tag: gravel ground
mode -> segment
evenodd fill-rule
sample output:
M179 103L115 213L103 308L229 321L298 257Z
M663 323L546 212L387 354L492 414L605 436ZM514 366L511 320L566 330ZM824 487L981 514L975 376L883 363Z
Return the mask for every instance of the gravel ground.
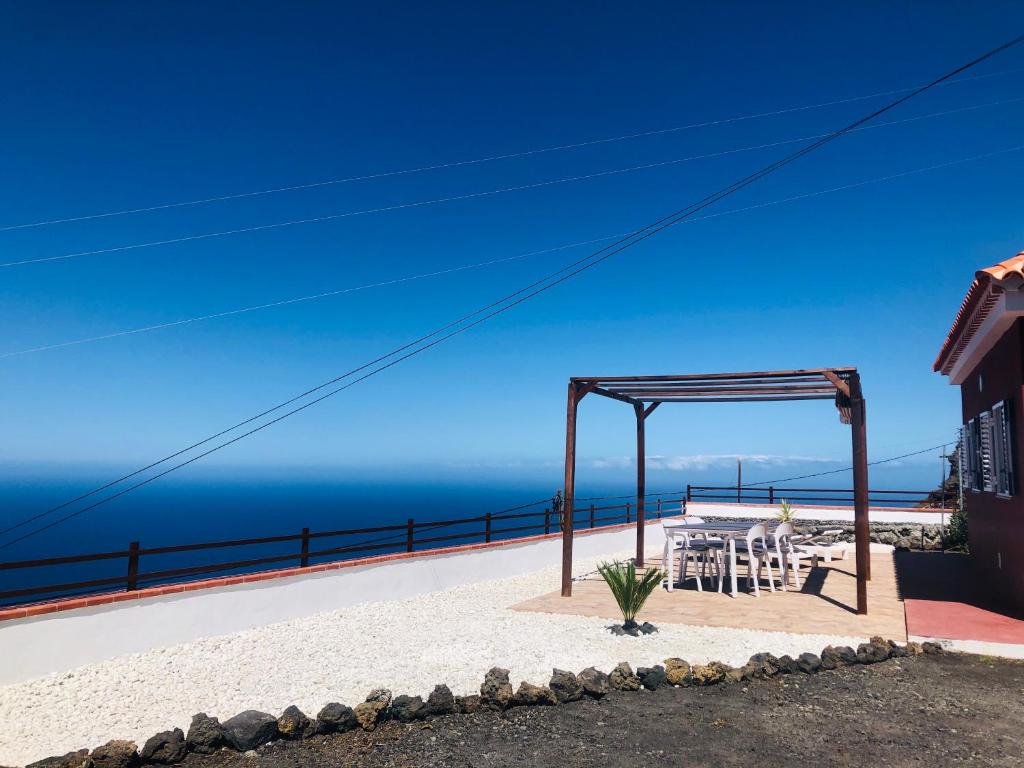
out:
M557 707L515 708L504 714L455 715L409 726L388 722L372 733L354 732L296 742L277 742L247 756L227 751L208 756L190 755L181 768L431 768L550 766L557 768L663 766L914 766L966 764L984 766L1022 766L1024 751L1024 663L948 654L893 660L867 667L858 666L807 676L798 674L749 683L699 688L662 688L654 692L613 693L601 701L586 700Z
M293 703L312 716L328 701L356 704L373 688L386 687L397 693L426 695L436 683L446 682L457 695L477 692L484 673L494 665L510 669L514 686L521 680L546 685L554 667L577 671L592 665L608 670L623 659L634 666L655 664L672 655L697 663L716 660L739 666L755 652L770 651L777 655L819 651L828 644L856 644L864 639L662 624L658 634L642 638L614 637L606 631L607 619L515 612L509 606L551 590L558 582L557 567L518 577L479 583L398 601L363 604L336 611L92 664L73 671L0 688L0 765L17 765L117 738L134 739L139 745L156 732L176 726L186 729L193 713L203 711L222 720L248 708L276 714ZM577 572L593 571L594 561L578 562Z

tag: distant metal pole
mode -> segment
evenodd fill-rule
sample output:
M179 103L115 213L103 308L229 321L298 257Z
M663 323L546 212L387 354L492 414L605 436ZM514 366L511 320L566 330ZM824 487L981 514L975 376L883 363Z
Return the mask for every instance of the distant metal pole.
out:
M940 454L940 490L941 494L940 499L941 508L945 511L945 496L946 466L950 456L947 452L948 448L948 444L943 446L943 448ZM944 514L943 516L943 524L944 522Z
M737 458L737 503L741 502L742 474L742 463L741 459Z

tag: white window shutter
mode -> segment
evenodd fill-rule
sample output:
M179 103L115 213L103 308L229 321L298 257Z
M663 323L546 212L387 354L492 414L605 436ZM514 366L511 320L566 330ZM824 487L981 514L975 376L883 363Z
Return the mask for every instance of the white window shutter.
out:
M991 411L992 449L993 490L998 494L1006 494L1006 485L1004 451L1004 433L1002 428L1003 412L1003 403L997 403Z
M979 429L981 489L987 492L993 492L995 488L995 475L993 463L993 422L991 412L984 412L978 416L978 425Z
M1014 467L1011 404L1006 400L994 406L992 414L993 418L994 443L997 471L997 492L1002 495L1010 496L1014 494Z

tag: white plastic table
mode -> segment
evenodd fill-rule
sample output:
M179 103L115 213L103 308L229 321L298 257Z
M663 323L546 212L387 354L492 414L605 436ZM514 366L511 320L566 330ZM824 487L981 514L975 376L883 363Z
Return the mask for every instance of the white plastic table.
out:
M778 524L772 521L760 520L738 520L687 524L682 522L668 522L664 524L665 541L663 561L668 579L668 591L673 591L675 582L674 565L674 554L676 538L681 538L683 533L690 534L703 534L724 539L729 549L731 595L736 596L738 588L737 570L735 566L736 560L736 539L745 537L750 528L757 524L766 523L771 530Z

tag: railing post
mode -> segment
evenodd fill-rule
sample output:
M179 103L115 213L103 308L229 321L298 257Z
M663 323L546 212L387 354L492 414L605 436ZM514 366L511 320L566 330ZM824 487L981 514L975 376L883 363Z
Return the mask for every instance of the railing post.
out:
M492 534L492 521L491 514L489 511L485 516L485 543L490 543Z
M769 504L774 504L774 488L773 486L769 486L768 490L769 496Z
M657 501L657 506L656 513L659 520L662 516L662 500L660 496Z
M549 534L550 530L550 512L548 508L545 508L544 513L544 533L545 535ZM570 526L573 521L569 521Z
M138 541L129 543L128 570L126 586L126 591L135 591L137 588L137 581L139 566L139 553L140 545Z
M300 567L307 567L309 564L309 528L302 528Z
M625 515L625 523L631 523L631 506L628 501L625 506L626 510Z
M410 517L407 521L407 533L406 550L410 553L414 551L414 519Z
M686 489L686 501L688 502L692 501L692 488L690 484L687 484Z
M589 525L591 529L595 528L595 506L593 503L590 505L589 516Z

